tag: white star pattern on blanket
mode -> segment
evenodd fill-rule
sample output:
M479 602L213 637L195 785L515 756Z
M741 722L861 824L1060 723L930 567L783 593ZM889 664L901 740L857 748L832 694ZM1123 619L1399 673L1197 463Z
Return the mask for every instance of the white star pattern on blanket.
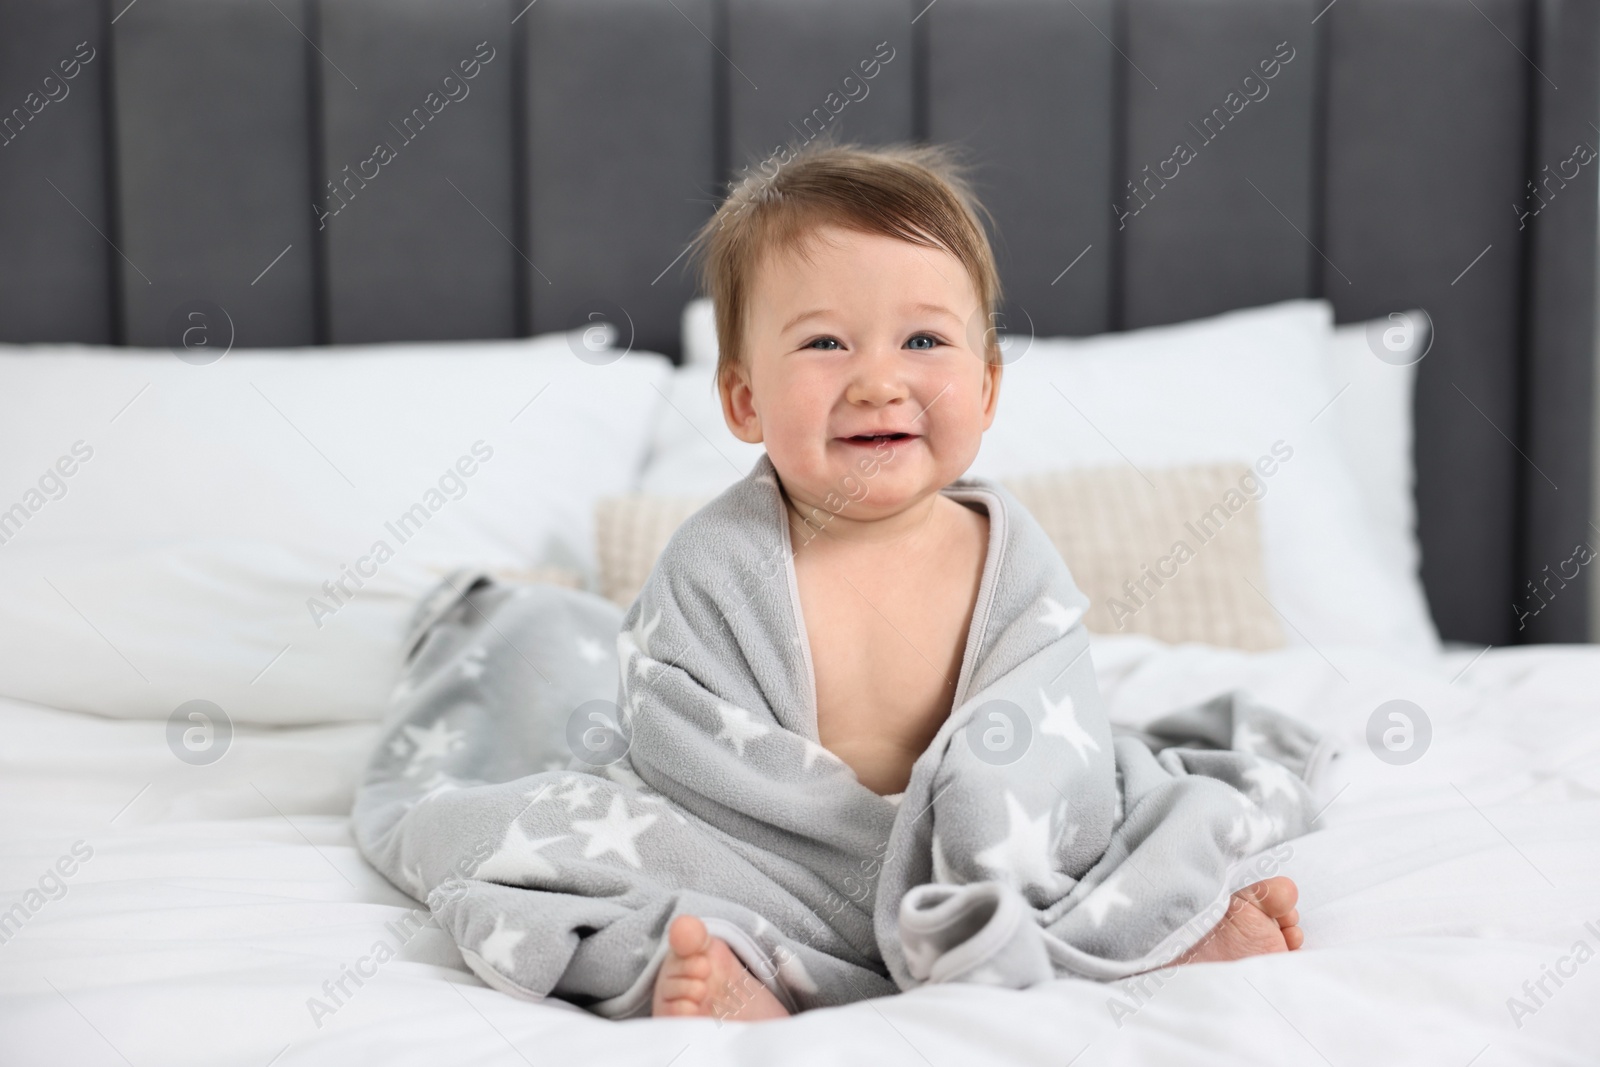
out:
M529 878L551 879L557 875L557 869L552 862L540 854L541 849L564 839L567 834L531 840L517 822L513 821L508 827L501 847L480 865L474 873L474 879L519 884Z
M461 660L460 670L463 677L472 680L478 679L483 673L487 656L487 650L481 645L474 645Z
M640 617L631 631L633 642L638 651L645 657L651 656L648 646L649 640L661 622L661 613L657 611L654 618L647 623L644 618L644 612L641 611ZM641 674L643 670L642 664L639 669Z
M804 745L803 770L809 770L818 757L834 763L842 763L839 757L821 745L803 736L801 738Z
M644 794L636 797L642 803L658 804L664 806L667 812L680 824L687 825L687 820L664 796Z
M622 725L631 727L634 717L638 714L640 698L638 692L627 694L622 704L618 705Z
M733 746L740 758L744 758L746 742L763 736L771 729L766 725L755 721L748 710L734 705L719 703L716 709L721 719L722 728L715 738L719 740L728 740Z
M1267 740L1264 734L1247 724L1240 724L1235 731L1235 740L1234 747L1238 750L1254 754Z
M598 790L598 786L581 775L575 775L568 780L565 791L553 794L554 798L566 803L569 813L575 813L581 808L589 805Z
M650 787L630 767L627 760L623 759L604 767L601 772L606 777L613 781L627 786L637 793L645 793Z
M1041 733L1055 734L1070 743L1085 763L1089 763L1088 750L1100 751L1100 745L1077 722L1074 705L1070 695L1064 693L1060 701L1052 702L1042 687L1039 694L1044 717L1039 728Z
M426 730L408 724L402 727L405 734L416 746L405 773L409 777L413 777L420 772L424 762L445 757L465 743L465 732L450 729L443 719L438 719Z
M1049 596L1040 598L1046 609L1044 614L1038 617L1037 622L1050 625L1058 631L1058 635L1065 635L1079 620L1084 612L1078 607L1067 608Z
M1031 818L1014 793L1007 789L1005 796L1009 825L1007 836L989 848L977 853L974 858L980 865L1010 879L1019 889L1032 885L1053 886L1061 876L1052 869L1050 850L1051 839L1050 828L1051 814L1048 810L1038 818Z
M643 611L639 622L634 629L636 641L641 651L647 655L651 654L648 648L648 642L661 622L661 614L658 609L654 618L646 622L643 617Z
M1243 856L1248 856L1258 851L1262 844L1277 832L1277 820L1267 816L1252 812L1233 818L1228 836L1228 842Z
M1104 926L1110 908L1131 906L1132 902L1128 896L1120 891L1121 871L1119 870L1108 878L1087 895L1079 905L1097 927Z
M482 960L502 973L512 973L516 966L513 951L516 947L527 935L526 931L516 929L506 922L504 915L497 915L493 931L479 944L477 951Z
M634 869L642 868L635 846L635 839L658 819L655 813L629 817L624 796L614 795L606 815L602 818L572 821L572 830L589 836L582 855L587 859L597 858L613 851Z
M1295 777L1287 768L1275 761L1258 758L1256 767L1244 772L1243 777L1257 788L1260 800L1264 802L1280 792L1291 801L1295 801L1298 795L1295 788Z

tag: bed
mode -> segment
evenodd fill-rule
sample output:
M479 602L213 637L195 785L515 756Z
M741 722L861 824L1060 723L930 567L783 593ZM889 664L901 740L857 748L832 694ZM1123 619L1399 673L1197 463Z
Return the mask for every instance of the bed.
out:
M1587 642L1594 325L1595 177L1573 145L1591 142L1600 87L1600 11L1576 0L1353 0L808 2L712 0L444 4L443 0L72 0L0 10L0 132L0 998L0 1062L22 1064L529 1062L1216 1063L1594 1063L1600 1027L1600 650ZM1091 654L1114 720L1129 726L1236 687L1330 735L1342 751L1319 786L1322 829L1258 858L1300 883L1304 951L1105 984L1065 979L1021 991L943 985L769 1024L601 1019L556 999L528 1003L484 986L421 905L363 861L347 818L419 609L456 567L485 566L503 581L578 584L625 602L664 530L750 466L709 402L714 343L678 256L726 180L828 115L846 138L955 140L975 149L1007 285L1008 391L975 473L1004 479L1115 470L1119 502L1185 464L1251 463L1280 437L1295 445L1242 548L1259 588L1239 594L1263 647L1186 632L1158 597L1132 632L1096 632ZM1166 144L1218 105L1191 164ZM1400 321L1424 341L1390 360L1381 338ZM368 141L392 121L398 152L378 167ZM369 573L372 544L389 537L407 550ZM1124 544L1106 581L1145 558Z
M7 1063L439 1063L778 1063L1590 1063L1596 1043L1596 968L1572 962L1575 942L1596 946L1600 914L1600 734L1594 726L1593 685L1600 653L1580 648L1463 651L1410 667L1362 650L1337 653L1354 686L1345 688L1314 653L1234 654L1111 637L1092 652L1117 714L1126 720L1246 679L1320 727L1356 744L1372 700L1400 691L1441 710L1436 751L1411 768L1378 764L1340 776L1320 834L1296 841L1281 870L1300 882L1307 948L1293 955L1193 967L1138 989L1064 980L1018 993L953 985L752 1026L706 1020L607 1022L555 1001L533 1006L482 986L439 930L425 926L319 1030L306 1004L418 906L365 865L346 823L355 781L377 728L370 724L239 730L234 758L174 775L163 722L114 721L8 701L0 709L5 743L3 880L8 889L31 884L79 839L94 854L0 955ZM1558 967L1577 972L1534 1002L1523 988Z

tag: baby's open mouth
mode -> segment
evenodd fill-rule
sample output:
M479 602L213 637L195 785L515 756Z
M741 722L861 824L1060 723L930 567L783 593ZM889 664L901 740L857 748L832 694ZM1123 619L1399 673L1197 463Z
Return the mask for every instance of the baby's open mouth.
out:
M901 432L887 432L875 434L859 434L839 439L848 443L862 445L874 445L882 441L895 442L913 439L918 435Z

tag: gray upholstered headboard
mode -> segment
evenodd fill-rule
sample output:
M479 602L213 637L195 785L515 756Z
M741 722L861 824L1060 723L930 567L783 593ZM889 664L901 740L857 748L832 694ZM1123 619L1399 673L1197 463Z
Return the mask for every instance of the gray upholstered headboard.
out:
M1600 9L1588 0L592 0L3 0L0 20L0 340L164 345L173 311L197 299L226 308L241 346L514 336L573 326L589 310L627 310L638 346L676 354L679 312L693 289L678 257L732 174L825 127L863 141L961 141L976 149L1010 298L1006 319L1050 336L1132 328L1299 296L1326 295L1344 322L1420 305L1434 320L1438 340L1420 367L1417 458L1424 581L1444 636L1494 642L1586 639L1585 575L1567 583L1519 634L1512 608L1589 539L1597 165L1574 147L1598 144Z

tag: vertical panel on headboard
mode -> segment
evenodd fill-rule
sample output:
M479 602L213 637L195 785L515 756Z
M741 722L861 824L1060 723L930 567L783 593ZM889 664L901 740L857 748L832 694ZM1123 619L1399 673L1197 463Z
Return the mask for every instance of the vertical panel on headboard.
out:
M122 225L122 289L128 345L165 346L177 340L196 301L208 301L226 312L237 347L315 342L313 221L309 200L310 105L306 8L299 0L141 0L112 25L119 214ZM204 319L214 339L227 326Z
M1312 0L1126 0L1126 62L1119 67L1126 95L1126 146L1117 197L1123 247L1122 328L1146 327L1315 293L1314 142L1319 39ZM1329 286L1344 283L1335 270Z
M920 17L928 26L928 139L965 145L977 163L972 175L977 191L995 218L994 243L1006 294L1003 326L1008 333L1046 336L1090 334L1109 330L1112 239L1114 64L1123 62L1110 43L1115 27L1113 0L1076 0L1075 6L1048 0L943 0Z
M1362 320L1418 305L1428 311L1437 337L1417 371L1415 454L1423 580L1440 634L1454 640L1509 643L1515 633L1512 614L1518 467L1527 462L1517 454L1520 277L1523 245L1511 206L1519 200L1526 156L1529 76L1526 6L1523 0L1410 0L1340 0L1323 18L1329 37L1325 251L1352 281L1347 286L1331 275L1324 286L1340 321Z
M513 11L508 0L321 0L319 46L330 62L320 75L322 106L322 172L316 182L316 209L326 246L329 341L340 342L505 337L516 334L517 259L513 180Z
M0 341L72 341L107 344L113 340L110 258L117 255L111 246L106 161L105 78L108 65L102 0L53 0L49 3L9 3L0 5L0 251Z
M1600 56L1600 5L1582 0L1540 0L1537 45L1529 54L1539 69L1531 82L1538 110L1530 170L1536 186L1514 213L1529 232L1522 436L1524 451L1549 480L1522 465L1521 571L1514 577L1518 639L1577 642L1589 640L1589 595L1594 570L1578 547L1600 554L1600 534L1590 525L1592 488L1597 198L1596 174L1600 167Z
M781 146L798 146L822 139L880 144L910 142L914 136L913 7L910 0L727 0L729 68L722 72L726 84L729 113L728 181L759 171Z
M167 346L196 301L209 301L227 312L236 345L295 345L315 342L312 238L314 222L309 202L309 95L307 14L302 0L143 0L125 10L112 27L116 157L122 260L120 274L128 344Z
M573 328L595 315L635 325L634 346L675 356L679 350L679 316L694 287L681 258L695 230L710 213L715 187L713 64L723 63L711 44L715 31L711 0L619 0L601 5L583 0L540 0L521 16L527 51L528 252L533 332Z

